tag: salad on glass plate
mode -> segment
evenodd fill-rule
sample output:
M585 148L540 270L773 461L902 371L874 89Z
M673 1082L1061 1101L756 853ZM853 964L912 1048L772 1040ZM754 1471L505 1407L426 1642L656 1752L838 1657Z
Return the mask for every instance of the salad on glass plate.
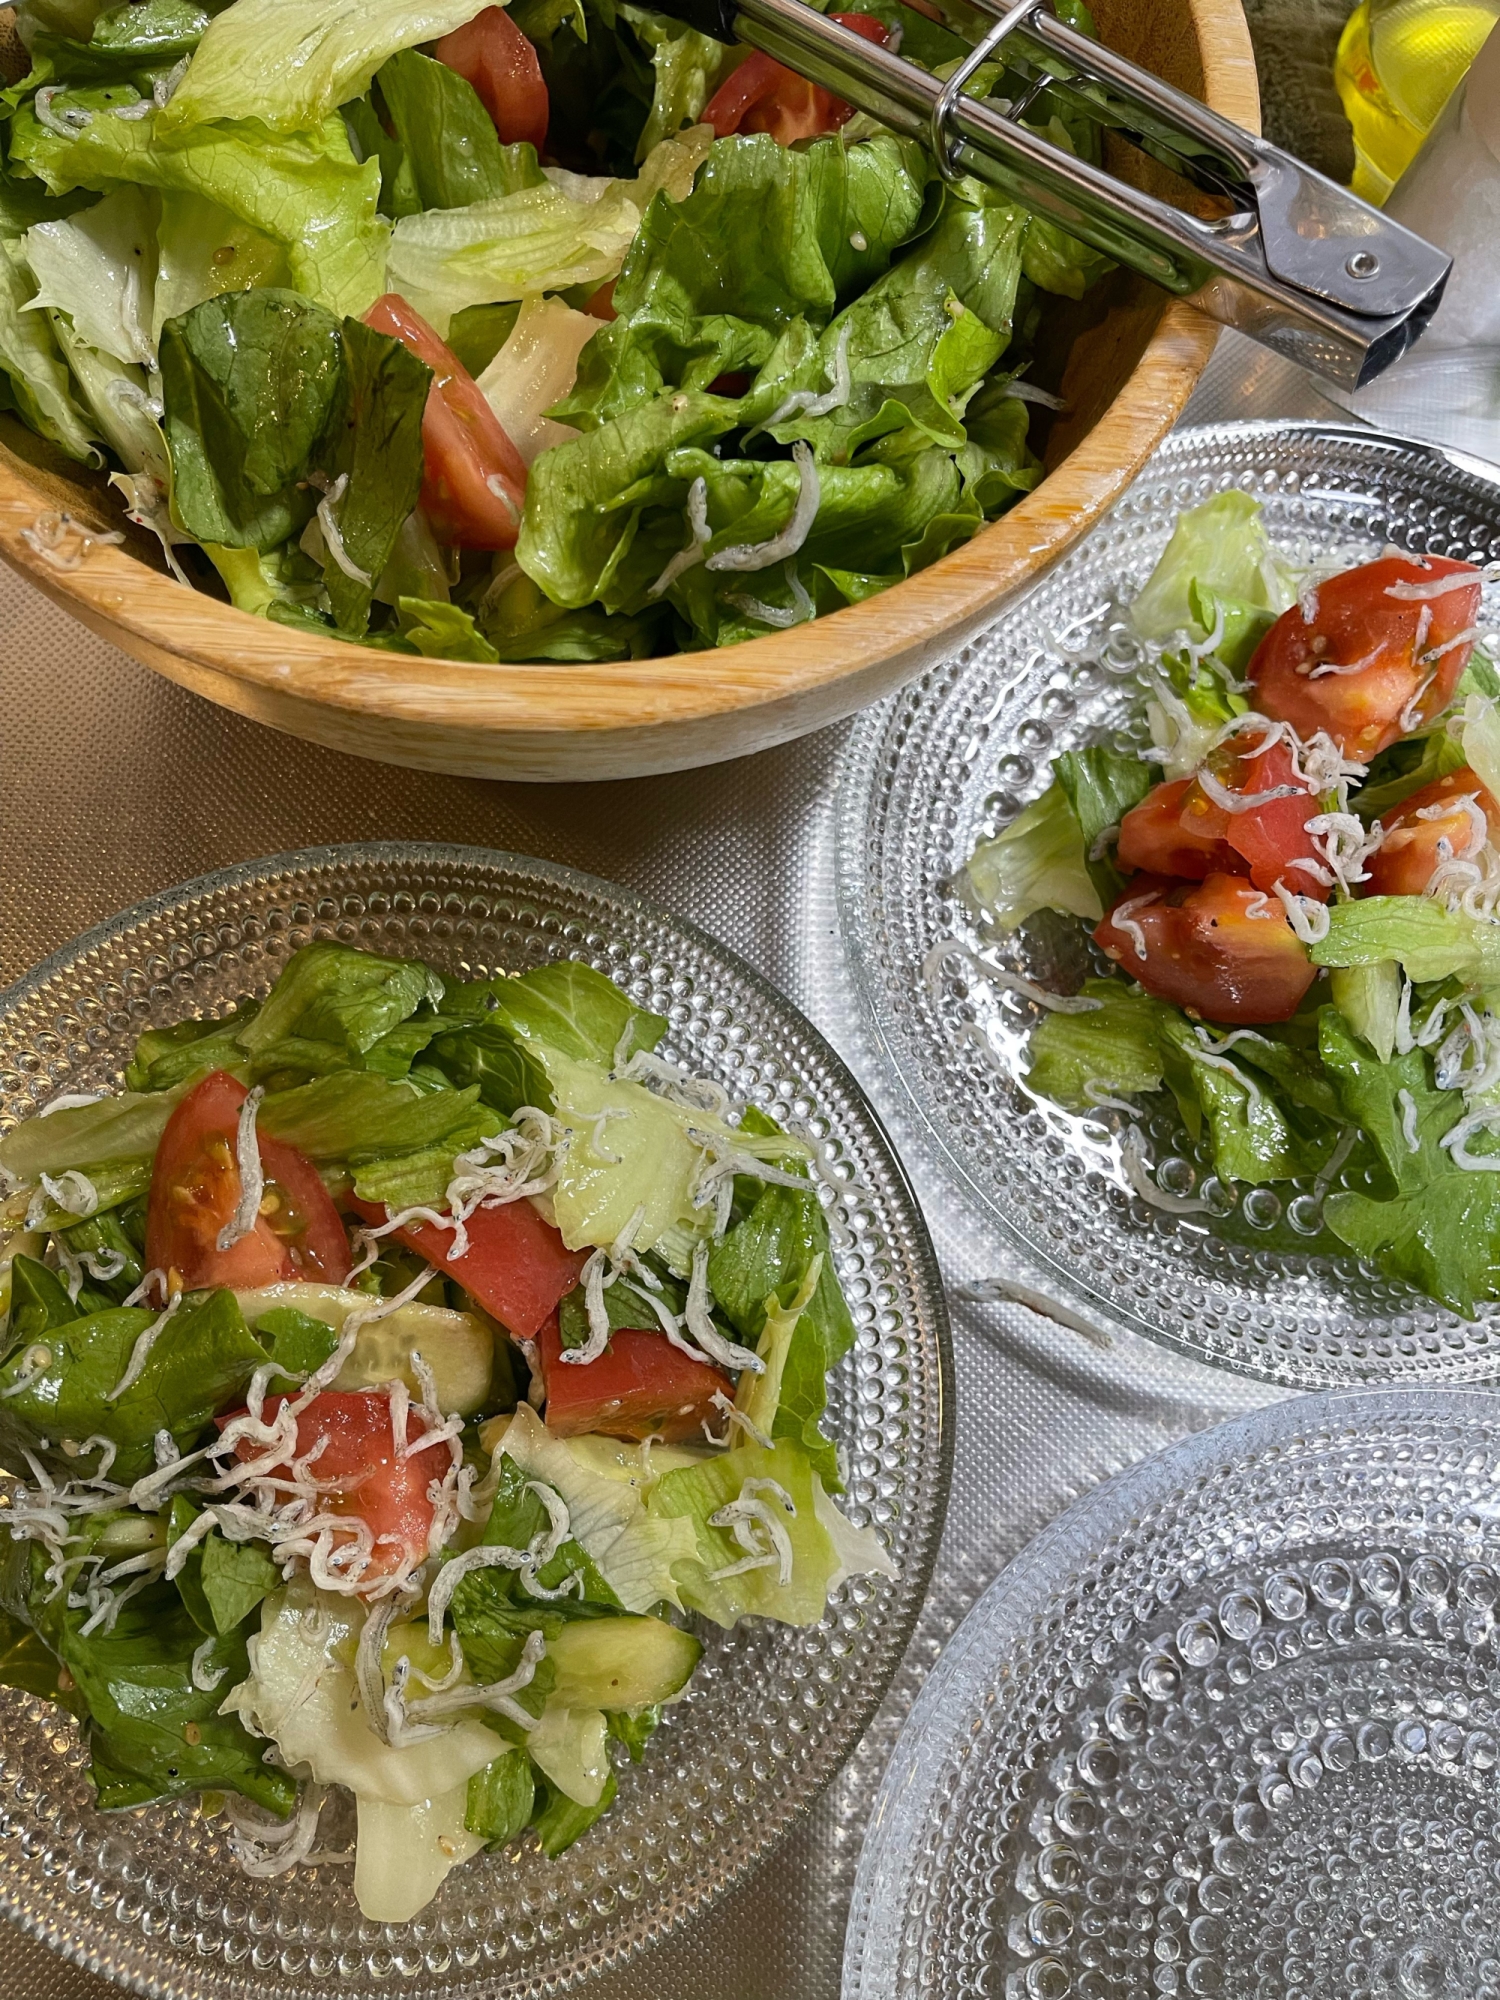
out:
M1057 227L970 178L945 184L930 154L757 52L725 45L629 0L527 0L476 9L473 0L128 0L21 0L15 21L31 67L0 95L0 380L7 405L59 452L107 468L133 523L154 533L174 575L285 625L379 647L464 660L610 660L734 642L798 623L886 588L964 541L1042 477L1028 430L1048 417L1068 344L1048 300L1077 300L1111 266ZM955 70L987 16L874 0L839 21L942 76ZM1055 92L1028 93L1027 119L1054 142L1097 159L1099 129ZM54 515L27 531L44 560L76 568L94 541ZM1018 97L1021 84L992 62L969 89ZM1060 0L1067 19L1089 29L1083 0Z
M991 938L1065 918L1088 932L1072 992L1059 992L949 943L932 954L940 978L960 959L984 981L1036 1003L1024 1084L1035 1098L1119 1127L1119 1161L1131 1190L1157 1211L1210 1231L1239 1205L1253 1230L1258 1191L1300 1180L1283 1225L1308 1240L1323 1232L1387 1279L1413 1286L1466 1319L1500 1296L1500 690L1480 609L1488 572L1464 560L1394 548L1356 565L1272 546L1256 498L1233 488L1182 514L1158 564L1114 631L1140 678L1138 709L1125 730L1056 757L1045 792L971 854L961 886ZM1185 1156L1152 1160L1140 1123L1163 1092L1176 1105L1186 1152L1207 1151L1202 1174Z
M98 1805L109 1811L197 1793L246 1871L262 1877L341 1858L320 1840L320 1815L342 1787L357 1807L353 1892L367 1920L406 1923L470 1855L527 1835L555 1857L611 1807L618 1759L642 1760L662 1710L688 1689L703 1650L689 1614L728 1629L746 1616L814 1626L845 1576L895 1574L879 1535L844 1518L840 1455L823 1430L828 1374L855 1341L806 1142L654 1051L668 1024L587 965L566 960L472 981L326 939L294 951L263 1001L140 1035L119 1093L62 1093L0 1137L6 1336L0 1361L0 1457L9 1471L0 1575L0 1681L62 1704L83 1726Z

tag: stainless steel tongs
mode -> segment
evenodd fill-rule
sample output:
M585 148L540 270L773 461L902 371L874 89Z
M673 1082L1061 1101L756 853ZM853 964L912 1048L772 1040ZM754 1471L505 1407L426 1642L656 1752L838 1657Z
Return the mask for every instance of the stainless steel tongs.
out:
M1448 255L1306 166L1058 20L1046 0L972 0L992 23L945 82L817 12L803 0L662 0L667 11L721 40L748 43L902 133L927 143L946 178L970 174L1006 191L1106 255L1321 376L1351 390L1374 379L1414 343L1437 307L1453 261ZM1228 200L1231 212L1208 221L1114 177L1027 128L1022 115L1049 86L1075 108L1139 146L1201 190ZM1010 100L973 97L966 88L982 65L997 58L1025 80L1021 96Z

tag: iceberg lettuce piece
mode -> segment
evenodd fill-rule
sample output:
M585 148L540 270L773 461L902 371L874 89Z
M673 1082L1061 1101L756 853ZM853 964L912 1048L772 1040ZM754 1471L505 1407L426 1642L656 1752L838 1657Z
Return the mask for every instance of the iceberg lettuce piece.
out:
M1260 503L1243 491L1232 489L1178 515L1172 537L1147 582L1130 607L1131 620L1143 638L1160 642L1185 632L1201 642L1208 634L1199 624L1191 597L1194 584L1224 599L1278 614L1296 601L1295 585L1275 556L1266 535Z
M237 0L210 23L177 90L161 115L163 132L178 132L211 122L257 119L275 132L300 132L317 125L345 101L362 96L385 59L398 52L438 38L474 18L473 0L310 0Z
M522 1403L498 1438L486 1427L491 1449L505 1451L530 1477L555 1489L569 1510L570 1533L588 1555L627 1611L642 1613L663 1601L682 1608L674 1573L679 1563L692 1559L697 1547L690 1524L648 1514L640 1492L631 1482L599 1472L584 1454L575 1455L568 1443L551 1435L529 1405Z
M369 1922L404 1925L418 1915L435 1896L449 1872L485 1847L485 1839L467 1828L470 1779L411 1805L396 1804L364 1794L358 1795L354 1891L362 1916Z
M1500 984L1500 922L1449 911L1437 902L1422 896L1374 896L1331 906L1328 934L1309 949L1314 965L1332 967L1362 967L1395 960L1417 984L1456 977L1475 984Z
M223 293L254 288L288 286L292 276L285 243L263 232L204 194L169 188L161 194L151 332L154 347L166 322Z
M1329 980L1333 1003L1356 1033L1362 1036L1382 1062L1390 1061L1394 1052L1402 987L1401 970L1394 959L1382 959L1372 963L1334 969Z
M968 888L988 924L1001 933L1013 930L1039 909L1051 908L1096 924L1103 916L1103 906L1092 878L1080 824L1062 784L1055 779L1039 799L1030 804L993 838L980 842L963 870Z
M712 1208L693 1209L691 1194L704 1160L704 1150L690 1138L688 1128L729 1130L704 1114L692 1114L634 1082L612 1081L595 1067L543 1050L543 1059L551 1082L557 1119L572 1133L572 1141L560 1160L551 1194L556 1223L569 1249L612 1245L641 1210L632 1241L636 1251L647 1251L671 1234L706 1235L712 1223Z
M244 123L204 125L173 132L158 131L159 110L139 118L113 115L141 102L131 85L71 90L53 108L89 114L87 122L69 137L39 122L30 103L18 109L10 128L10 163L38 176L55 195L79 188L109 189L121 183L204 196L285 249L291 281L306 297L338 314L361 315L385 288L386 223L378 213L379 161L355 162L344 121L336 115L306 131L275 135L253 117Z
M650 154L635 181L588 178L549 168L544 184L456 209L436 209L398 219L391 239L387 281L443 334L454 314L475 305L511 300L582 285L596 286L619 273L644 213L658 192L681 201L713 142L712 128L698 127L661 142Z
M1470 694L1464 704L1461 737L1464 756L1471 767L1495 797L1500 798L1500 708L1495 701L1482 694ZM1439 737L1448 741L1447 731L1438 731Z
M320 1783L344 1785L354 1792L358 1811L355 1890L362 1914L373 1922L407 1922L430 1900L449 1871L485 1844L465 1827L470 1778L490 1765L496 1754L496 1735L474 1716L461 1716L433 1736L399 1749L382 1742L369 1725L358 1695L351 1663L366 1614L363 1606L341 1595L319 1591L304 1577L264 1601L260 1633L250 1642L250 1674L226 1696L219 1713L238 1715L248 1727L273 1740L286 1766L307 1772Z
M742 1615L757 1614L791 1625L814 1625L822 1616L830 1593L848 1574L897 1574L875 1530L859 1529L839 1516L836 1534L828 1525L837 1513L803 1450L783 1439L769 1450L754 1445L724 1453L691 1469L672 1470L654 1485L645 1504L652 1517L690 1523L697 1545L697 1558L676 1566L684 1604L723 1626L732 1627ZM790 1578L782 1584L778 1560L726 1575L746 1559L746 1549L728 1526L712 1526L710 1518L742 1498L747 1482L772 1481L780 1494L765 1488L753 1489L786 1535L791 1550Z
M100 456L95 447L95 429L75 400L69 372L56 343L47 314L28 310L34 287L18 243L0 242L0 368L13 405L32 428L77 460L97 463Z
M592 1807L600 1803L611 1769L607 1747L608 1735L605 1715L596 1708L572 1707L550 1700L534 1728L527 1732L526 1749L536 1767L552 1785L579 1806Z
M81 340L125 364L154 365L155 347L152 334L155 255L155 220L151 198L140 188L127 185L71 218L37 224L21 240L22 250L37 281L37 294L29 303L32 309L51 306L67 313Z
M260 1633L250 1642L250 1675L226 1696L220 1712L239 1714L247 1725L275 1741L288 1767L305 1766L318 1782L342 1784L361 1796L408 1808L462 1786L496 1756L496 1734L474 1716L462 1716L435 1736L398 1750L381 1741L369 1724L357 1695L352 1662L366 1611L357 1600L319 1590L303 1576L263 1602Z
M1031 1032L1027 1088L1071 1111L1097 1110L1097 1095L1132 1096L1159 1089L1165 1079L1161 1035L1164 1024L1176 1017L1176 1010L1115 976L1085 980L1079 995L1098 1003L1089 1012L1048 1012Z

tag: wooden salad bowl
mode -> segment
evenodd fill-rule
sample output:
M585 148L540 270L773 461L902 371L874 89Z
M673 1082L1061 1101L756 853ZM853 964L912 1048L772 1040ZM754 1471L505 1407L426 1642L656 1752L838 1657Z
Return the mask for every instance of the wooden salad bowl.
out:
M1077 326L1061 387L1070 409L1050 430L1044 480L1008 513L932 566L884 593L802 626L723 649L618 663L488 665L415 658L295 633L172 581L151 538L128 525L102 474L80 469L8 415L0 416L0 554L95 632L160 674L246 716L342 752L452 774L535 781L616 779L694 767L762 750L843 718L906 683L987 626L1119 498L1180 414L1212 351L1217 329L1204 317L1129 274L1117 271L1076 308L1053 301L1053 327ZM1259 129L1256 69L1240 0L1093 0L1100 36L1115 49L1246 127ZM40 517L63 510L94 531L127 529L124 545L95 547L75 569L59 570L25 537ZM1142 179L1159 172L1135 150L1121 145L1112 169Z

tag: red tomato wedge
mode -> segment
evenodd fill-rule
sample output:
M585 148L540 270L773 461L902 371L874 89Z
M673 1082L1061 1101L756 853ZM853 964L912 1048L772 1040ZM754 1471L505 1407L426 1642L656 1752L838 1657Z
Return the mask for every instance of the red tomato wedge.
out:
M325 1391L314 1397L296 1418L296 1460L316 1451L307 1473L318 1484L318 1513L346 1518L350 1527L330 1525L328 1563L334 1574L369 1585L425 1559L434 1509L428 1486L444 1478L452 1461L448 1446L441 1443L402 1457L394 1432L391 1400L383 1389L349 1392ZM421 1436L427 1424L420 1411L408 1410L402 1443L408 1445ZM242 1463L263 1458L266 1447L246 1438L235 1446ZM263 1420L273 1422L286 1397L266 1397ZM271 1475L285 1478L290 1460L263 1468ZM221 1430L231 1417L218 1418Z
M1361 887L1364 895L1423 895L1440 869L1453 860L1477 860L1489 839L1500 832L1500 805L1471 768L1465 766L1415 791L1380 818L1383 842L1365 864L1369 880Z
M1269 891L1279 879L1292 891L1325 901L1333 888L1331 874L1307 831L1307 822L1322 813L1322 802L1297 780L1290 747L1279 740L1264 751L1256 751L1266 732L1251 729L1212 752L1184 796L1180 824L1196 838L1224 843L1236 857L1230 873L1248 873L1256 888ZM1212 784L1239 799L1257 798L1264 802L1243 810L1230 810L1204 785L1204 771Z
M560 1233L524 1199L474 1211L465 1223L469 1246L461 1258L452 1256L453 1233L429 1223L415 1222L392 1233L396 1240L434 1264L466 1289L476 1301L518 1339L533 1339L565 1294L575 1288L590 1251L567 1251ZM349 1204L364 1220L381 1224L389 1218L386 1207L357 1200Z
M713 1403L715 1393L733 1398L734 1383L722 1372L681 1352L659 1331L614 1330L605 1353L585 1365L565 1361L555 1314L541 1330L540 1345L546 1398L545 1419L549 1432L562 1437L600 1434L638 1441L652 1435L666 1442L701 1440L704 1420L722 1430L722 1416Z
M420 502L439 542L451 547L495 550L513 547L518 537L527 481L526 465L473 378L439 336L398 294L385 294L364 315L367 326L402 342L435 372L423 416L424 475Z
M735 134L767 133L782 145L836 131L853 116L853 107L826 89L799 76L769 56L757 51L738 66L707 102L700 117L720 138ZM828 17L868 40L884 47L890 35L885 23L864 13L835 13Z
M438 60L471 83L489 114L503 143L530 142L540 154L545 144L549 119L549 98L535 47L501 6L488 7L463 26L438 39L433 52Z
M1248 669L1258 711L1290 723L1304 739L1325 730L1347 757L1364 762L1401 737L1423 727L1448 704L1470 655L1482 583L1474 566L1434 555L1420 558L1388 556L1328 579L1301 604L1282 614L1258 646Z
M1316 974L1306 950L1292 931L1278 899L1237 876L1215 874L1196 886L1142 877L1133 881L1094 931L1095 942L1151 995L1177 1004L1209 1021L1232 1025L1260 1025L1286 1020L1295 1013Z
M237 1156L238 1118L249 1091L228 1072L216 1071L202 1080L174 1109L157 1146L148 1201L146 1251L148 1267L176 1274L183 1290L225 1286L246 1289L295 1278L341 1284L352 1262L345 1229L316 1169L294 1147L256 1133L265 1186L259 1213L251 1230L222 1251L217 1240L238 1208L242 1187Z
M1189 777L1159 783L1121 822L1117 851L1118 863L1127 871L1139 870L1158 875L1202 880L1211 873L1241 873L1244 863L1227 841L1195 831L1183 820L1183 806L1196 781Z

